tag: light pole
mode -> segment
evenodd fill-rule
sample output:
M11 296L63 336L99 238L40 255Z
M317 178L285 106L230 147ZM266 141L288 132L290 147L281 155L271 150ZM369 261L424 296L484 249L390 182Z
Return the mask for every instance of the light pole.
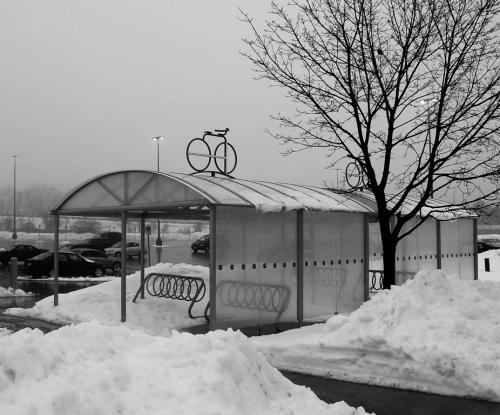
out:
M428 128L426 136L426 139L428 140L429 154L429 158L431 154L431 135L430 130L431 126L430 117L430 108L438 101L435 97L431 99L423 99L418 103L422 106L425 106L427 110L427 118Z
M160 162L160 141L164 139L164 137L162 136L157 136L152 138L157 144L157 169L158 173L160 170L160 166L159 168ZM158 219L157 226L158 233L156 241L156 245L158 246L162 246L162 241L160 233L160 219Z
M12 239L15 240L17 239L16 228L16 159L20 156L17 154L15 154L10 157L12 157L14 162L13 167L13 174L14 172L13 179L13 230Z

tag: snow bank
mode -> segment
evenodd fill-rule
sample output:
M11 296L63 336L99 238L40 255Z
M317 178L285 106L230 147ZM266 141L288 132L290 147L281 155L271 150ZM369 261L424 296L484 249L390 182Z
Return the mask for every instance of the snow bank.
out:
M40 301L32 308L11 308L5 312L8 314L38 318L62 324L78 323L95 320L107 325L116 326L121 324L121 307L120 302L121 278L114 278L114 280L64 294L59 294L59 307L53 307L53 297L48 297ZM187 311L190 303L183 301L152 297L146 293L145 299L138 299L136 303L131 302L140 285L140 271L127 276L127 290L126 294L127 306L127 320L125 324L129 327L139 329L151 334L168 335L171 331L206 323L204 319L189 319ZM203 300L196 304L193 310L193 315L202 315L209 298L208 269L207 267L184 264L176 264L164 263L149 267L145 271L145 275L152 272L179 274L204 278L207 286L207 292Z
M26 292L21 289L17 289L15 290L11 287L5 288L0 286L0 298L5 297L15 297L30 296L34 296L36 295L30 292Z
M154 337L125 327L111 328L92 322L63 328L45 335L41 331L26 329L8 336L0 336L0 413L12 415L23 414L51 415L82 414L113 414L132 415L169 413L181 415L204 414L229 414L290 415L299 414L362 415L367 413L361 408L355 409L342 402L331 405L322 402L308 389L291 383L269 364L244 335L231 331L219 331L197 336L185 333L174 333L170 338Z
M492 281L465 281L446 276L441 271L421 271L410 281L401 286L379 293L349 316L340 315L332 318L326 323L274 335L253 339L275 366L281 368L359 382L370 383L444 394L475 397L500 402L500 300L500 284Z

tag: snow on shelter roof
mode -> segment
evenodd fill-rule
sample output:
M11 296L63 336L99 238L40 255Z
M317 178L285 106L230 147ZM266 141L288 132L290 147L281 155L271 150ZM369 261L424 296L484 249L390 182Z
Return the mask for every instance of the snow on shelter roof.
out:
M52 214L90 216L118 216L125 210L129 216L138 216L144 212L161 214L167 212L173 214L182 212L182 216L192 214L193 216L206 214L208 207L214 205L252 207L261 212L284 212L302 209L316 211L341 211L367 213L373 213L368 204L345 193L338 193L318 187L240 179L202 174L167 173L142 170L125 170L101 175L87 181L73 189L51 212Z

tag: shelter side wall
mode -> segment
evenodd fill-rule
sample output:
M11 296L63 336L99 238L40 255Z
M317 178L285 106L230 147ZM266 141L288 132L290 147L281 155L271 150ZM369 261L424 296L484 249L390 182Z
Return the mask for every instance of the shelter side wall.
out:
M474 279L474 218L461 218L451 221L446 221L441 223L442 241L442 269L446 274L455 275L462 279L470 280Z
M433 218L428 218L415 230L412 233L401 240L398 245L396 255L396 283L399 285L413 277L416 272L423 269L437 269L437 257L438 253L437 244L436 221ZM414 227L418 219L414 219L404 226L403 233Z
M216 251L216 315L217 327L241 327L274 323L280 321L297 321L297 231L296 212L284 213L258 213L253 208L221 206L217 208Z
M364 300L365 285L363 251L364 246L363 221L363 215L355 213L335 212L304 212L304 319L318 318L330 316L337 312L347 312L352 311L359 307Z

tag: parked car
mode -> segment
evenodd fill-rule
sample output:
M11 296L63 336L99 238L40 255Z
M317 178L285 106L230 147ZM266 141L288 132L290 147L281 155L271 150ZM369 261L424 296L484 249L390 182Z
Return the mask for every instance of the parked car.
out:
M495 249L500 249L500 244L499 242L483 241L478 241L478 251L479 253Z
M193 253L197 253L199 249L207 253L209 252L210 244L210 236L211 235L207 234L202 236L197 240L191 244L191 248L193 251Z
M63 245L60 247L68 250L72 250L78 248L98 249L104 252L104 249L112 245L107 238L97 237L93 237L91 238L85 239L81 241L71 243Z
M116 243L121 241L122 236L121 232L109 231L107 232L102 232L98 235L99 237L107 239L109 244L107 247L110 247Z
M59 252L59 276L87 276L91 275L95 277L103 277L105 268L102 263L87 259L76 253L68 251ZM45 252L24 262L23 273L33 276L35 279L43 276L50 277L54 276L54 252Z
M15 257L21 261L31 258L49 250L45 249L41 249L31 245L20 244L9 250L0 251L0 261L3 265L7 265L10 260L10 258Z
M131 257L135 256L140 257L141 253L140 244L137 242L131 241L133 242L127 242L125 251L127 257ZM115 257L120 259L121 255L121 251L122 243L118 242L111 247L104 249L106 255Z
M113 257L108 257L105 253L101 251L96 249L84 248L76 248L72 250L72 251L88 259L98 262L102 263L106 269L110 269L114 273L119 273L121 270L121 261Z

